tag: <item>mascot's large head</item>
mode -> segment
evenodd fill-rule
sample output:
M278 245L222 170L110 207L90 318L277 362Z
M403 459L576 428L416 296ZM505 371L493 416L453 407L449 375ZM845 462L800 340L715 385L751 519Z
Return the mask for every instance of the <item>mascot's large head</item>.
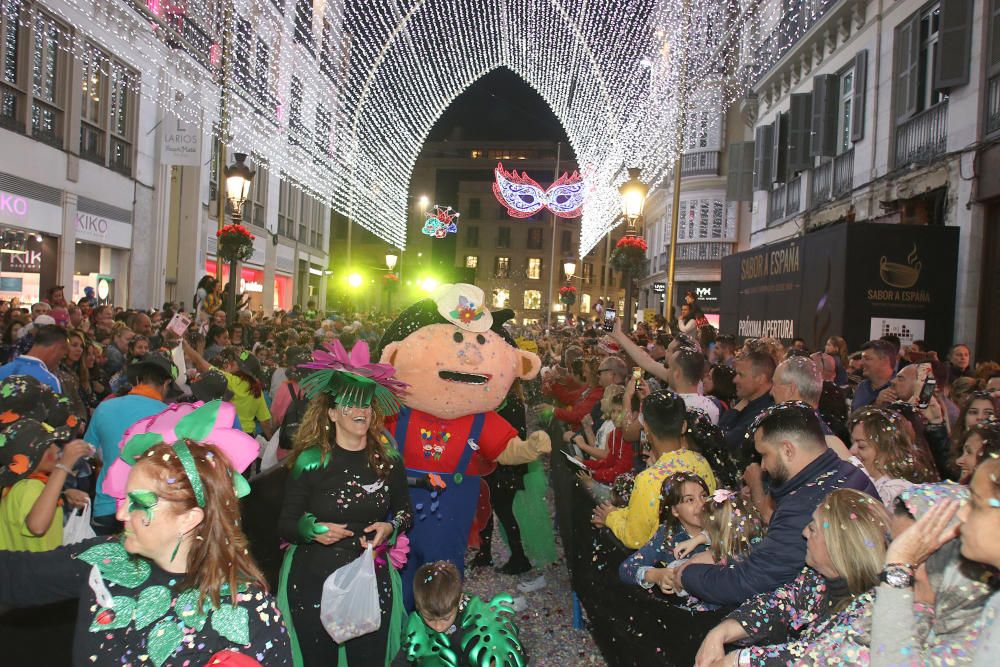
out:
M466 284L444 285L435 299L424 299L404 310L386 331L380 343L381 361L396 367L396 378L411 385L402 400L409 407L446 419L495 410L503 402L515 379L533 379L541 368L538 355L518 349L501 325L514 314L509 309L492 313L485 307L483 290L475 286Z

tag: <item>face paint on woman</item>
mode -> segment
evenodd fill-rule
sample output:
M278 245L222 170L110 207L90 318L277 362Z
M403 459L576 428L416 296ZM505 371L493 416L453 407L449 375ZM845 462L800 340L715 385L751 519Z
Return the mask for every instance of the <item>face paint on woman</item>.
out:
M128 512L141 511L145 512L145 516L144 525L148 526L154 518L154 509L158 503L158 497L153 491L138 489L127 493L129 503L128 506Z

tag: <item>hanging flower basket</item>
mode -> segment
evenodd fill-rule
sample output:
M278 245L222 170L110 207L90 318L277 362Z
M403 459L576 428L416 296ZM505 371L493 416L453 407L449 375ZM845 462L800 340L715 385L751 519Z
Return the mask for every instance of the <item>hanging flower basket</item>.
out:
M383 288L387 290L392 290L396 289L399 285L399 279L398 275L392 272L383 274Z
M255 237L245 228L241 225L231 224L224 227L217 231L218 247L217 254L220 259L227 262L238 261L245 261L251 258L254 252L253 241Z
M559 295L560 302L568 306L572 306L575 302L577 289L572 286L565 286L560 288L559 292L560 296Z
M647 244L642 237L625 236L618 241L610 258L610 265L616 271L627 274L633 277L640 277L645 273Z

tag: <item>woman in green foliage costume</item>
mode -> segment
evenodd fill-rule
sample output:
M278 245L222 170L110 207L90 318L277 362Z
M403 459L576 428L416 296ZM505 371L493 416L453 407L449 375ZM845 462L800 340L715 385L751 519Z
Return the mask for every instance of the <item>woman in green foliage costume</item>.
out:
M211 403L188 414L173 427L171 437L146 432L129 439L120 456L131 468L116 517L125 524L123 537L99 537L46 553L0 552L0 605L31 606L79 597L78 618L73 644L73 665L148 664L155 666L202 666L220 651L235 651L269 666L291 665L291 650L282 617L266 588L266 581L247 552L247 540L240 527L238 496L250 490L245 481L231 466L223 448L195 441L220 437L232 444L231 434L215 425L220 402Z
M293 453L288 457L291 470L279 519L279 536L292 543L285 555L279 583L279 603L289 622L295 665L378 667L389 664L400 648L402 623L401 594L398 574L386 559L376 563L376 577L382 616L379 629L337 645L319 620L323 584L330 574L358 558L370 542L376 547L391 541L410 526L412 514L405 470L392 442L382 427L383 416L397 412L399 404L392 392L402 387L391 379L392 366L368 363L367 345L359 341L348 355L337 341L327 352L314 352L314 362L303 367L315 370L302 384L311 401L296 431Z

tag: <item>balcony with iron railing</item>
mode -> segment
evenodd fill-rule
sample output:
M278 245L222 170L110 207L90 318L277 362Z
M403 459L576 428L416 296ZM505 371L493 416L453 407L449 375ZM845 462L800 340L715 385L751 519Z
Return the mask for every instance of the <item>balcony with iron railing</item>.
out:
M830 200L832 195L833 165L833 161L826 161L815 168L812 173L811 188L811 197L810 201L813 206L824 203Z
M947 141L947 119L948 101L946 100L918 113L895 128L895 140L894 167L899 168L915 163L927 162L945 152Z
M833 167L832 190L833 199L839 197L849 192L853 189L853 185L854 163L853 165L854 151L852 148L835 157L832 163Z
M801 192L802 188L802 179L800 175L770 191L768 197L767 223L771 224L799 212L802 208Z
M985 133L989 135L1000 131L1000 73L990 78L987 83L986 106Z
M719 151L700 151L683 154L681 162L681 173L682 177L696 176L719 176Z

